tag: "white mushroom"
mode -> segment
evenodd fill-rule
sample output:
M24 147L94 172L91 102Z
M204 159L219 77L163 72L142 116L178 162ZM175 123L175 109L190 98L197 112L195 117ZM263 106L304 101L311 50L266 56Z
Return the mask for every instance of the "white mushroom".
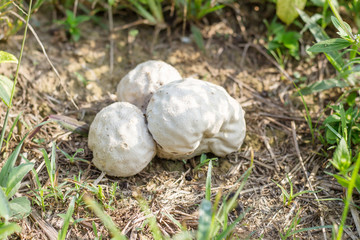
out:
M157 91L160 87L172 81L183 79L179 73L175 68L168 64L164 62L160 61L151 60L145 62L138 65L126 75L126 76L122 78L117 87L117 96L119 101L124 101L129 102L140 108L144 113L148 103L153 93Z
M135 175L145 168L156 154L156 145L147 129L145 118L140 109L130 103L122 102L116 102L102 109L96 116L90 127L88 142L89 147L93 152L93 162L97 168L112 176L119 176L123 177Z
M157 144L157 153L159 157L171 159L188 159L202 153L211 152L221 157L238 150L241 146L245 137L246 127L244 116L244 112L239 103L228 94L224 88L205 81L188 78L181 80L172 82L162 87L152 96L147 109L148 128Z

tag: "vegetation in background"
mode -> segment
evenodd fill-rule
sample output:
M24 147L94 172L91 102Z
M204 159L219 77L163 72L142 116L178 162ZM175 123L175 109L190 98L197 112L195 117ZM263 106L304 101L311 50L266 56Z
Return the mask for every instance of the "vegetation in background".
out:
M299 39L301 38L301 34L299 32L286 30L286 27L282 24L276 21L274 17L270 24L265 19L264 21L268 31L267 34L267 48L270 53L280 65L284 68L287 61L289 55L293 57L298 60L300 59L299 54Z
M90 16L86 15L80 15L76 16L73 12L67 9L66 10L66 19L64 20L59 21L58 23L64 25L65 29L69 32L70 35L72 40L76 42L80 39L81 35L81 32L79 28L79 25L84 22L88 21L92 18Z
M216 11L225 7L225 5L218 2L221 2L216 0L215 1L209 0L177 0L175 1L179 9L180 14L177 15L183 16L184 20L193 21L198 21L200 20L208 14Z
M330 18L337 31L340 38L329 38L315 21L307 16L304 12L300 12L301 17L307 24L317 43L307 50L315 53L324 53L330 62L338 72L337 77L333 79L329 79L317 82L309 86L302 90L303 94L308 94L336 87L344 88L349 87L353 90L347 91L346 102L349 106L346 111L342 103L330 107L333 113L325 119L323 125L325 129L325 140L330 145L330 149L336 147L335 151L330 162L337 170L339 174L328 173L336 179L341 185L347 189L347 194L345 200L345 205L339 229L336 235L336 239L342 239L345 222L352 199L352 192L355 187L360 192L360 178L359 174L360 162L360 157L358 149L359 140L359 111L356 105L358 79L360 70L359 66L360 60L359 56L360 38L360 34L353 34L350 25L343 21L332 0L327 0L327 3L335 16Z
M297 9L303 10L305 7L307 0L277 0L276 3L276 15L287 25L291 24L298 16L299 15L297 11Z

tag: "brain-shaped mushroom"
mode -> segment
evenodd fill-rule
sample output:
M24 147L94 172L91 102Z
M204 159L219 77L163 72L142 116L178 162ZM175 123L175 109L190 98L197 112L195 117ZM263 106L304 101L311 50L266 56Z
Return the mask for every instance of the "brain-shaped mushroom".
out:
M97 168L112 176L119 176L123 177L135 175L145 168L156 154L156 145L147 128L144 116L140 109L130 103L122 102L118 102L110 105L101 110L96 116L90 127L88 144L93 153L93 162Z
M172 82L160 88L152 97L147 108L147 112L148 128L157 144L157 153L159 157L171 159L188 159L202 153L211 152L218 156L224 156L232 152L239 150L245 137L246 127L244 117L244 112L238 102L234 99L221 87L205 81L188 78L181 80Z
M172 81L183 79L179 73L175 68L168 64L164 62L160 61L151 60L145 62L138 65L125 76L119 83L117 87L117 96L119 101L124 101L129 102L133 104L145 112L148 103L153 93L157 91L160 87Z

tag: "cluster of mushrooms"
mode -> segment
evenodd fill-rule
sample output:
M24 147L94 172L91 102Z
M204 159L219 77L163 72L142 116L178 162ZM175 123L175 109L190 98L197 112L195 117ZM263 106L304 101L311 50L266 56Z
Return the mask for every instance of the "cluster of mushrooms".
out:
M239 150L245 137L246 129L244 113L239 103L228 94L224 88L208 82L191 78L183 78L175 68L165 62L151 60L140 64L123 78L117 86L117 96L119 101L108 106L101 110L96 116L90 127L88 144L93 153L93 162L95 166L109 175L123 177L135 175L145 168L155 155L161 158L177 160L185 160L204 153L211 152L220 157Z

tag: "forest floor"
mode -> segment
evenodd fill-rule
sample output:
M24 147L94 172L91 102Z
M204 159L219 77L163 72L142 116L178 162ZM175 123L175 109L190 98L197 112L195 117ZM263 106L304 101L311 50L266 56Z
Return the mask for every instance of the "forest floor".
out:
M331 75L333 71L325 58L320 55L315 58L303 57L299 63L287 62L285 75L262 45L266 29L251 7L242 13L244 18L253 16L246 26L239 25L237 21L222 19L214 23L209 23L201 30L205 40L205 53L198 50L194 42L186 43L180 40L183 36L181 28L173 30L169 40L165 31L161 33L151 53L150 49L154 28L146 26L134 26L140 32L134 38L129 29L117 31L113 34L114 48L110 44L108 30L92 23L86 23L81 26L82 39L75 43L69 41L64 30L49 22L48 17L40 14L34 15L31 22L47 52L50 59L59 73L60 80L49 64L33 34L27 39L11 116L10 125L21 112L21 122L14 130L14 136L7 149L8 154L12 151L25 132L51 114L67 116L90 124L97 113L104 107L116 101L115 89L122 77L138 64L151 59L162 60L172 65L185 77L193 77L214 83L224 87L232 97L239 101L246 112L247 136L240 151L215 161L212 176L212 198L220 191L224 195L235 191L239 186L238 178L250 167L251 150L254 152L254 168L238 200L238 206L229 217L231 222L239 214L248 211L243 220L236 226L235 234L241 239L252 234L250 239L279 239L279 232L284 233L298 214L301 219L296 229L339 223L343 204L340 200L320 201L316 199L343 198L343 188L324 171L332 171L325 156L323 147L316 139L313 143L308 125L304 118L305 110L300 97L295 96L296 90L292 81L301 81L287 76L294 76L295 71L306 78L305 83L310 83ZM144 223L146 218L134 196L140 194L148 201L151 211L155 214L161 231L171 236L180 230L168 217L168 213L191 230L197 227L199 205L205 194L206 166L196 170L199 161L198 157L186 162L154 159L145 170L133 177L119 178L105 176L98 183L104 191L103 203L112 201L105 210L117 225L130 239L151 239L151 233ZM56 159L57 165L57 182L65 192L74 188L76 183L84 184L80 191L90 191L86 187L96 182L101 173L91 162L92 154L87 145L87 138L70 132L55 123L50 123L43 126L34 138L26 141L23 150L24 157L35 163L42 185L46 187L49 183L41 147L50 152L53 141L58 147ZM63 219L57 214L66 213L70 199L56 202L54 197L49 196L44 203L44 209L32 201L32 215L19 222L23 230L18 236L23 239L56 239L56 232L62 227ZM105 239L109 236L101 221L83 204L78 204L72 218L83 220L69 228L68 239L91 239L95 237L92 225L93 220ZM306 98L315 125L328 101L332 100L337 93L328 92ZM280 183L289 191L289 185L286 175L290 178L296 192L312 189L317 193L302 194L287 205L283 204L281 190L275 182ZM37 189L32 174L25 178L19 193L35 201ZM0 43L0 48L17 55L20 50L22 37L21 32L4 43ZM296 234L298 239L324 239L324 233L319 229ZM76 156L89 161L71 164L59 149L71 155L81 148L85 150ZM9 76L15 73L14 65L1 65L0 73ZM347 238L358 239L355 227L346 228ZM111 188L117 182L116 199L111 199ZM114 18L115 27L127 24L123 20ZM4 105L1 105L1 123L5 116ZM331 230L326 229L326 236L331 239ZM347 225L353 225L350 216ZM111 48L114 58L110 60ZM109 70L112 61L113 73Z

